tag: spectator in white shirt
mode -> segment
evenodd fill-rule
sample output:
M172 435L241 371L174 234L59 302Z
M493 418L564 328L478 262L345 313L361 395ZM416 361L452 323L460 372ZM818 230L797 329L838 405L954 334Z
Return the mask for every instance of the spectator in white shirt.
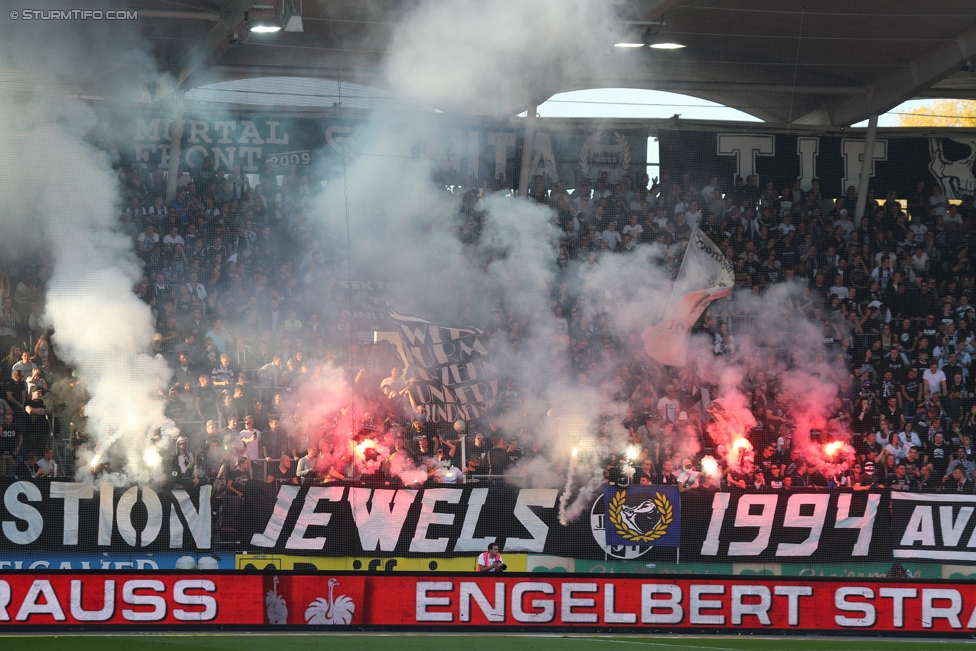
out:
M945 390L947 385L947 381L945 373L939 369L938 362L933 361L927 370L923 373L923 377L928 395L936 393L945 394Z
M638 214L632 214L630 218L630 223L624 226L622 233L631 235L632 239L643 241L643 227L638 222Z
M178 244L182 246L185 244L185 240L179 233L178 226L173 226L168 234L163 239L164 244L171 248Z
M57 464L54 460L54 451L50 448L45 448L43 457L37 460L37 465L38 469L34 477L43 477L54 478L58 476L58 468Z
M618 244L623 240L620 232L616 230L616 225L615 221L610 221L606 230L601 233L600 239L607 242L607 247L611 250L615 250Z

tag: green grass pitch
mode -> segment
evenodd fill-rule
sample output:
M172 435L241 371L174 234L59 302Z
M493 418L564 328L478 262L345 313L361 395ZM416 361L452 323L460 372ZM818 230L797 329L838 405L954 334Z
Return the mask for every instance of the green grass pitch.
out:
M0 646L11 651L211 651L215 650L242 651L318 651L329 648L340 648L344 651L428 651L434 649L452 648L467 651L638 651L642 648L648 651L710 650L715 651L833 651L837 650L870 651L951 651L976 649L972 641L923 639L908 640L848 638L721 637L558 635L518 635L460 634L426 635L389 633L361 634L326 633L320 634L223 634L64 635L58 636L34 635L0 636Z

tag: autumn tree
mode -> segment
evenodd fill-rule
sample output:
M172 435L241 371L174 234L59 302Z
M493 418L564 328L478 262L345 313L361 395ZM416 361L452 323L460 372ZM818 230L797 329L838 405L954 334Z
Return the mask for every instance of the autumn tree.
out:
M909 127L976 127L976 101L949 99L936 99L928 103L898 115L898 126Z

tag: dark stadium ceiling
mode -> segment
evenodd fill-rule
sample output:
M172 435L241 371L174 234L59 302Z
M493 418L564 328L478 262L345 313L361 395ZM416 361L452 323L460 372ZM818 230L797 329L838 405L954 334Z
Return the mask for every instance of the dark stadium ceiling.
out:
M606 7L625 27L626 21L653 23L663 15L683 49L667 51L644 48L614 51L611 43L600 75L578 79L566 87L540 89L530 101L541 103L556 92L597 87L626 87L680 92L734 107L772 123L835 126L851 125L914 98L976 98L976 0L941 0L931 3L903 0L805 0L805 4L775 0L609 0ZM221 0L133 0L128 6L139 11L139 27L152 43L160 69L171 73L144 96L152 100L162 99L175 88L185 90L222 80L277 76L333 79L370 86L382 86L380 67L397 20L417 4L416 0L305 0L301 8L303 31L250 35L242 23L245 10L281 4L282 0ZM447 111L482 113L481 106L441 107ZM525 110L527 105L507 107L509 116Z

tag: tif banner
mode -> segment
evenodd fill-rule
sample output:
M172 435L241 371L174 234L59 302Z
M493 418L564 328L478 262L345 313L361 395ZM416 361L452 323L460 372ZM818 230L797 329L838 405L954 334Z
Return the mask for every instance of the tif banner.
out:
M338 572L311 575L247 574L231 572L158 572L150 574L68 571L57 573L9 572L0 579L0 630L78 628L97 630L120 626L188 631L232 627L267 631L286 629L433 629L550 630L687 631L772 633L785 632L969 635L976 629L976 583L945 581L912 582L870 579L715 578L554 576L526 574L500 575L351 574Z
M606 506L606 542L611 545L628 546L626 545L673 547L680 547L681 535L681 514L679 489L673 486L633 486L621 489L610 485L604 487L604 502Z
M425 320L391 312L390 316L396 324L408 366L405 375L408 390L413 403L425 405L429 421L438 422L475 419L483 416L493 404L498 393L498 373L482 341L483 332L479 329L436 326Z
M752 132L716 132L663 130L658 133L662 171L677 180L684 173L705 170L718 177L719 186L725 191L734 191L734 178L755 176L760 190L771 180L777 193L799 181L803 191L810 190L815 179L825 198L842 197L850 187L859 185L861 169L865 162L870 165L870 186L879 198L894 190L899 197L912 197L919 181L924 181L929 188L938 183L950 200L976 194L976 139L970 134L954 134L947 130L927 138L878 130L873 152L866 156L864 135L852 133L838 136Z

